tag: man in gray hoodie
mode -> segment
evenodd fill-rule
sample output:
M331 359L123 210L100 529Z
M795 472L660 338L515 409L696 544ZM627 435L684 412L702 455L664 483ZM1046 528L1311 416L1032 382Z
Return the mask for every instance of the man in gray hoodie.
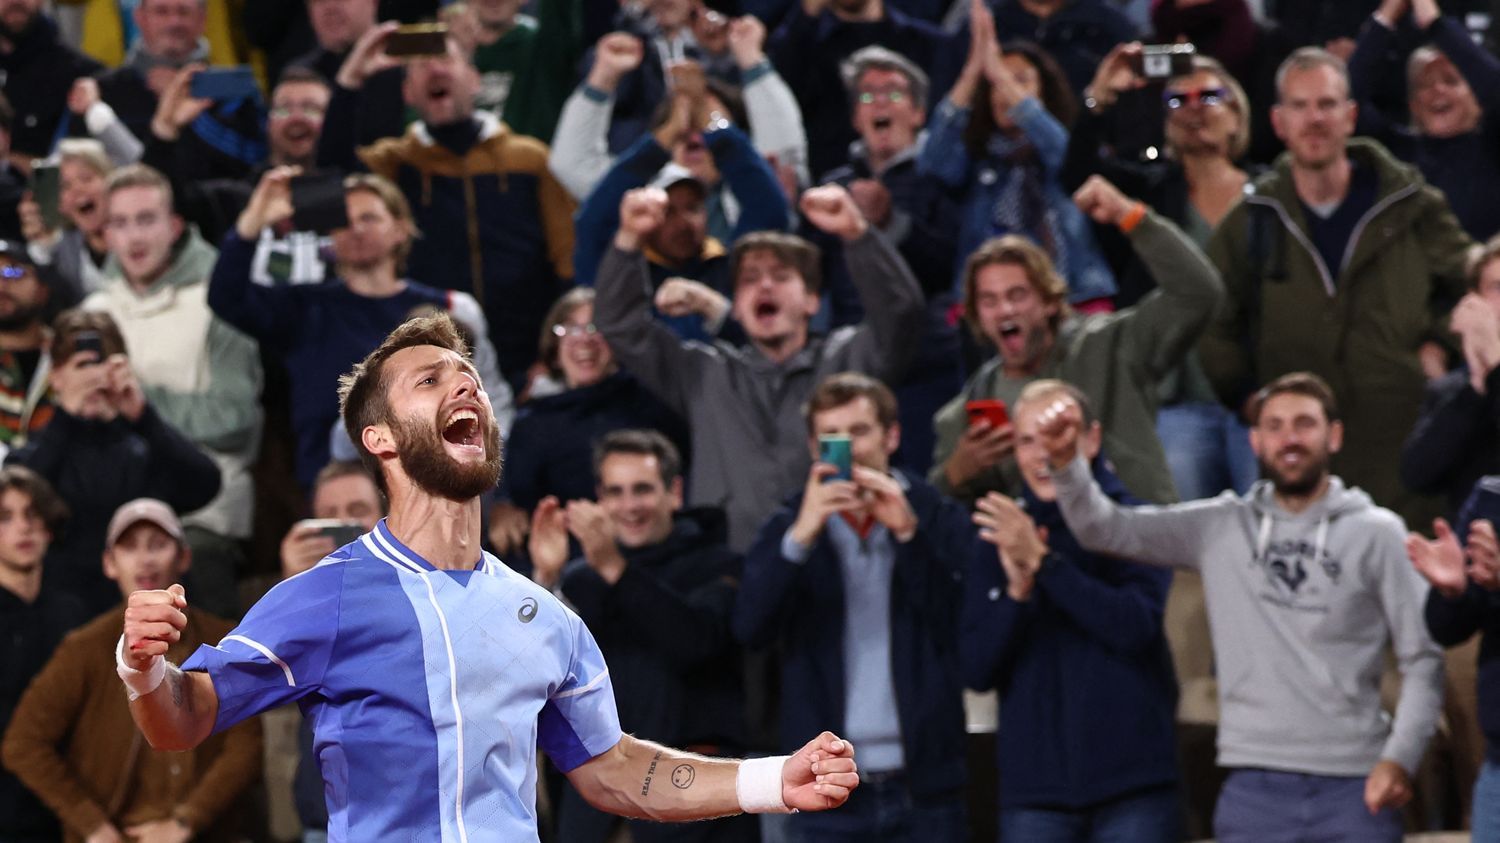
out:
M1286 839L1399 841L1403 829L1398 810L1411 796L1410 781L1433 729L1441 705L1442 657L1422 624L1423 584L1406 559L1401 519L1329 473L1329 459L1342 446L1343 430L1331 389L1315 375L1292 372L1265 386L1253 400L1251 443L1266 477L1246 493L1169 506L1121 507L1103 495L1078 451L1079 408L1065 397L1049 407L1042 428L1062 512L1078 541L1087 549L1150 564L1197 569L1203 575L1218 671L1221 712L1217 762L1232 771L1219 798L1214 824L1216 837L1225 843ZM1379 688L1386 643L1391 643L1403 678L1394 720L1382 712Z
M688 421L692 437L691 505L723 506L729 516L729 547L742 553L785 496L803 486L811 463L802 406L822 378L840 371L859 371L891 383L902 377L924 326L923 294L902 257L864 217L845 188L831 185L809 189L801 197L800 210L812 225L843 240L846 262L867 309L865 321L822 337L810 334L809 323L820 306L817 248L798 237L774 232L755 232L739 239L731 252L732 314L749 341L742 345L683 341L653 317L649 307L650 276L642 249L646 239L664 220L668 197L658 188L628 191L621 203L619 228L598 269L594 321L623 366Z

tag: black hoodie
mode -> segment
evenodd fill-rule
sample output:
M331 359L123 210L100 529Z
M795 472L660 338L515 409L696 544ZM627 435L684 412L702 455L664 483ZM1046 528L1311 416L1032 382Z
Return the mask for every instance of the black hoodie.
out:
M593 634L610 667L622 729L637 736L675 746L703 748L735 754L744 743L744 712L739 650L730 632L730 617L737 593L741 559L726 548L727 522L722 510L702 508L677 512L671 534L657 545L622 549L628 565L616 585L610 586L581 558L571 561L563 572L562 591Z
M15 111L11 134L11 150L39 157L47 156L59 135L59 128L66 115L68 93L78 77L95 75L103 66L59 41L57 26L44 15L38 14L24 31L13 39L8 32L0 31L0 44L11 43L14 48L8 53L0 52L0 87Z

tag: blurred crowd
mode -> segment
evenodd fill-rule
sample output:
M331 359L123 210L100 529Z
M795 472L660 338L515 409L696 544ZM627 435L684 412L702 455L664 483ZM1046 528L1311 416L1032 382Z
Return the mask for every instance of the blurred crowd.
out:
M0 0L0 841L327 840L319 744L292 707L226 730L190 753L156 753L137 734L111 663L126 594L183 582L195 608L173 661L224 638L253 600L375 526L385 499L341 425L337 380L408 318L446 312L465 335L506 440L503 480L483 498L489 551L572 606L606 653L625 731L711 756L774 755L831 728L856 745L863 783L840 811L667 826L601 814L544 763L537 830L544 841L1397 840L1406 832L1460 830L1500 843L1500 102L1500 3L1478 0L1069 0Z

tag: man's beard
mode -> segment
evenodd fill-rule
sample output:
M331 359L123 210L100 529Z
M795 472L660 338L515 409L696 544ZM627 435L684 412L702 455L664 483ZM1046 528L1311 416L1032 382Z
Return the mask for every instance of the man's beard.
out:
M1327 452L1316 453L1307 449L1299 449L1305 456L1295 475L1282 473L1273 462L1262 459L1260 465L1263 475L1270 479L1276 492L1285 496L1297 497L1311 494L1318 486L1329 472L1330 458Z
M418 487L432 495L462 502L473 499L498 485L502 463L501 440L499 426L492 417L484 434L485 461L477 463L461 463L453 459L445 450L442 437L436 427L414 418L396 419L394 427L400 465L405 473Z
M6 21L4 17L0 17L0 36L13 43L20 41L33 29L40 14L30 14L20 29L13 29Z
M30 328L41 321L44 309L44 305L23 305L17 304L15 310L9 314L0 314L0 333L6 333L19 331Z

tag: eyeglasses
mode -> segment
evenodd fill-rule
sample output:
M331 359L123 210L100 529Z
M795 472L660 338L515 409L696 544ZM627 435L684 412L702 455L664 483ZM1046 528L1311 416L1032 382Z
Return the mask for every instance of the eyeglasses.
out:
M592 323L588 323L581 325L571 325L557 324L552 327L552 332L556 337L565 339L571 337L575 338L584 337L591 337L597 334L597 327Z
M269 116L274 119L287 119L295 113L311 118L322 118L326 111L323 107L309 104L295 104L288 106L277 106L269 109Z
M892 104L902 103L909 96L906 92L894 89L880 91L862 91L858 93L858 103L865 105L870 105L881 99Z
M1228 103L1228 94L1226 88L1220 87L1191 90L1168 90L1163 93L1163 102L1168 110L1179 110L1193 101L1205 107L1215 106Z
M28 267L16 264L7 264L5 265L0 265L0 278L8 281L19 280L28 277L31 271Z

